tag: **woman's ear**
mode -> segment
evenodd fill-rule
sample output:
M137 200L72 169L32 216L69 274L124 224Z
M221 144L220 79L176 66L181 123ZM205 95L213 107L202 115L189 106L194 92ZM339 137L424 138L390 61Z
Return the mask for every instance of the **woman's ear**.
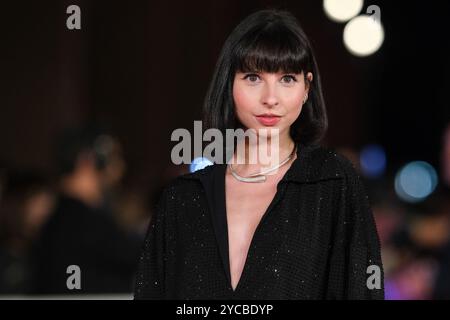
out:
M306 78L307 81L305 82L307 90L308 88L309 90L310 84L313 80L313 74L310 72L308 72L305 78Z
M308 98L309 88L310 90L310 85L313 79L313 76L311 72L308 72L305 77L305 89L306 93L303 102L303 104L305 104Z

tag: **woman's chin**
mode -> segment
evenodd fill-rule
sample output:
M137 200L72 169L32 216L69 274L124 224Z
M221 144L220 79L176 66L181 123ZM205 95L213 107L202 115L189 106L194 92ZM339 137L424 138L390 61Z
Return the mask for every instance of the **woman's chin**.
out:
M255 136L261 139L267 139L280 138L285 129L284 126L275 125L271 126L266 126L259 123L252 123L252 125L250 126L243 126L244 131L248 131L251 135L257 135Z
M256 129L257 133L257 136L260 138L264 138L268 139L279 138L280 136L281 129L279 127L273 126L271 127L261 127Z

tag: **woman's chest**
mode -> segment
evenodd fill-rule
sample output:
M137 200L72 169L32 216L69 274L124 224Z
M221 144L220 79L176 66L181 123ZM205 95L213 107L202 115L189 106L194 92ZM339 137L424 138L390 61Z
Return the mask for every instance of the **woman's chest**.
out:
M229 236L232 243L238 243L247 248L254 232L267 210L270 204L273 200L277 191L277 187L275 183L271 181L267 183L244 183L235 181L232 177L227 177L225 193L226 216Z

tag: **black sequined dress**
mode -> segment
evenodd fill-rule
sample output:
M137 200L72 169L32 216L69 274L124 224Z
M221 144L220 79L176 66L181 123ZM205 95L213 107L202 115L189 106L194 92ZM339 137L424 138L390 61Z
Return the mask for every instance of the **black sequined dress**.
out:
M316 145L298 144L296 158L277 186L277 191L269 207L263 216L252 238L244 268L235 291L231 286L228 247L227 223L225 207L225 179L226 165L217 164L196 172L178 177L165 189L149 228L144 245L135 284L135 299L384 299L384 276L378 235L367 195L360 177L349 160L332 150Z

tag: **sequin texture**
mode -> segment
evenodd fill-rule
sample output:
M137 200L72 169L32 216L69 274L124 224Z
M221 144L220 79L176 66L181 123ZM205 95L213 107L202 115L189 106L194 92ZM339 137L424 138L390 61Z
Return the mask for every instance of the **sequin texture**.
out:
M368 198L361 179L350 161L332 150L316 145L307 146L299 144L297 157L281 181L274 199L274 205L268 211L255 232L238 286L234 291L230 284L226 219L221 208L221 193L223 189L213 187L225 172L225 165L216 165L176 178L164 191L149 227L142 251L135 286L135 299L380 299L384 299L383 272L379 240ZM371 289L367 288L367 268L371 265L378 265L381 271L381 289Z

